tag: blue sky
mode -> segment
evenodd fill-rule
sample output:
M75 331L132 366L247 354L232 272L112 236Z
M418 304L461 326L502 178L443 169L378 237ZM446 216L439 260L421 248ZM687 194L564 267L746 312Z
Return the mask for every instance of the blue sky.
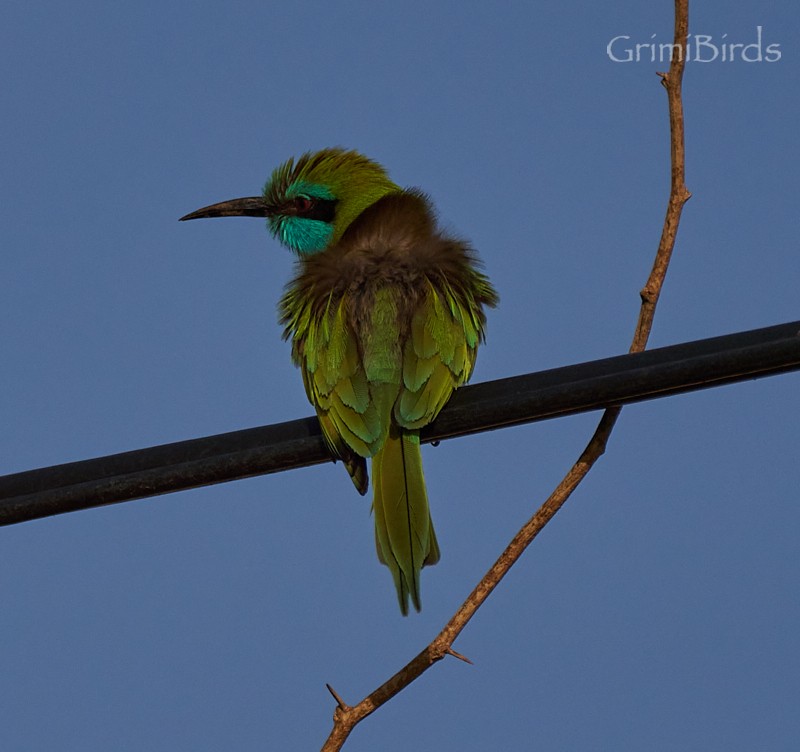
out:
M615 63L605 49L620 34L642 44L672 39L672 3L569 3L145 3L38 2L7 6L0 34L2 81L0 340L3 349L0 472L7 473L310 415L274 309L293 262L255 219L178 224L177 217L213 201L258 193L271 169L292 155L335 144L356 148L385 164L396 182L428 191L447 226L472 240L501 296L473 381L481 381L619 354L627 349L664 214L669 178L666 99L651 62ZM415 655L436 633L577 456L597 420L586 415L444 442L423 452L442 561L423 573L423 612L401 618L388 571L376 561L368 500L356 495L341 466L326 465L7 527L0 532L1 744L7 750L245 750L318 748L328 733L333 706L325 681L354 703ZM566 750L790 750L800 734L800 605L798 601L798 375L791 374L625 408L603 461L509 575L454 646L476 664L444 661L355 730L347 750L553 749ZM650 343L664 345L798 319L798 253L800 21L795 2L728 4L714 0L692 8L691 30L722 43L778 43L782 57L774 62L690 62L685 73L688 203Z

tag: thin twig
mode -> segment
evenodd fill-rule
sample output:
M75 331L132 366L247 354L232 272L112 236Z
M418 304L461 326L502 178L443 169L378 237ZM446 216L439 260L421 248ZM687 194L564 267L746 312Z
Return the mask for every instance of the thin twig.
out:
M518 533L436 638L408 664L355 706L342 708L341 700L334 714L334 726L323 748L323 752L333 752L340 749L355 726L447 654L454 654L451 645L492 591L546 524L559 510L605 450L609 438L622 407L611 407L604 412L592 437L576 462L544 503ZM682 54L674 55L668 72L659 74L667 91L671 140L671 190L661 237L650 276L640 294L642 302L630 352L640 352L645 348L651 331L655 310L673 251L682 209L690 194L685 185L685 160L683 114L681 87L688 30L688 0L675 0L674 49Z

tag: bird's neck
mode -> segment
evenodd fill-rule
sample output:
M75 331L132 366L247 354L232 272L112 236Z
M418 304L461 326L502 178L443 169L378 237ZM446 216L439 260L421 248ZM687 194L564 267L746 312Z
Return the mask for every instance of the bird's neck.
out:
M372 182L367 185L357 186L352 190L340 196L337 207L335 225L330 245L334 246L362 216L388 196L402 193L402 189L387 178L385 180Z
M413 191L400 191L386 195L363 211L348 227L338 242L331 245L324 252L301 259L301 273L321 296L335 290L365 291L390 283L413 287L433 270L447 264L450 257L460 257L463 252L459 243L442 237L437 229L432 208L424 195Z

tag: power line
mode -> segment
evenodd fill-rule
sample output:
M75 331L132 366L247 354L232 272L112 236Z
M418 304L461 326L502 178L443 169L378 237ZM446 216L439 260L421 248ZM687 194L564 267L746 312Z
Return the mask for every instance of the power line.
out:
M800 369L800 320L785 324L626 355L462 387L453 396L434 423L422 430L422 441L431 442L459 436L722 385ZM308 418L179 442L7 475L0 477L0 526L57 514L331 461L316 418Z

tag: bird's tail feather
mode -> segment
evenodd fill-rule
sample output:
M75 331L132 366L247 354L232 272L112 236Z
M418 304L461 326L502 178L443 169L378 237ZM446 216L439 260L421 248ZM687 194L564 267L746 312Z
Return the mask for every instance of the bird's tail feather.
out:
M373 507L375 518L376 545L379 560L388 566L394 579L402 615L407 615L409 598L417 611L421 610L420 589L420 571L423 566L435 564L439 559L439 549L430 515L424 478L418 431L406 431L393 428L379 451L373 457L372 470L374 494Z

